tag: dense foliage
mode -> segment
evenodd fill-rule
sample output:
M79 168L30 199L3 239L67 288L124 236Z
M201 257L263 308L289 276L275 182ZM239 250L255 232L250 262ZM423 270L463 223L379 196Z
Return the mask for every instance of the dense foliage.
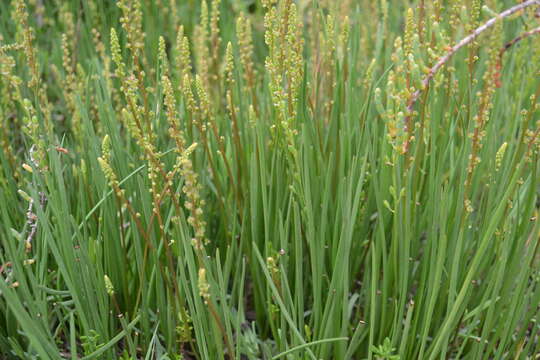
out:
M540 1L494 0L208 0L2 0L0 12L0 359L41 359L537 359L540 352L540 228L539 213L540 87Z

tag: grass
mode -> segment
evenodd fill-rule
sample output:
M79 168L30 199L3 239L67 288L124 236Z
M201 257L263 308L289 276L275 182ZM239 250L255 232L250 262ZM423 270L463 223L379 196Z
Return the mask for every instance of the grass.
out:
M540 45L535 14L540 4L529 0L521 10L492 22L484 32L480 26L518 2L506 0L405 1L372 0L314 1L174 0L64 1L14 0L0 2L0 354L1 359L537 359L540 351L539 149ZM451 48L480 29L463 48Z

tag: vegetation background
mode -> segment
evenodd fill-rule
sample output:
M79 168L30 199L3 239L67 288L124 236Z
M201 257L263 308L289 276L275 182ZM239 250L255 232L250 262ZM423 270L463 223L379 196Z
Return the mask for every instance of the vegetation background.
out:
M540 345L539 99L540 79L539 1L493 0L341 0L214 0L208 1L182 0L5 0L0 5L0 359L539 359Z

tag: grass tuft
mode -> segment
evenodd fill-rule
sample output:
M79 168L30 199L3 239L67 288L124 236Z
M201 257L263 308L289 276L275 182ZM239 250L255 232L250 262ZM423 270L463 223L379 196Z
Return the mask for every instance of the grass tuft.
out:
M311 359L537 359L540 352L540 102L539 0L429 1L348 0L76 1L5 0L0 3L0 359Z

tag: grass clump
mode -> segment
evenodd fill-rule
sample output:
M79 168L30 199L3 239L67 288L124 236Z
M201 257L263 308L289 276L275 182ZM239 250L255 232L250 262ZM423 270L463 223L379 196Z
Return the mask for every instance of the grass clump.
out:
M539 99L540 83L539 1L428 1L186 0L52 1L12 0L0 4L0 359L536 359L540 351Z

